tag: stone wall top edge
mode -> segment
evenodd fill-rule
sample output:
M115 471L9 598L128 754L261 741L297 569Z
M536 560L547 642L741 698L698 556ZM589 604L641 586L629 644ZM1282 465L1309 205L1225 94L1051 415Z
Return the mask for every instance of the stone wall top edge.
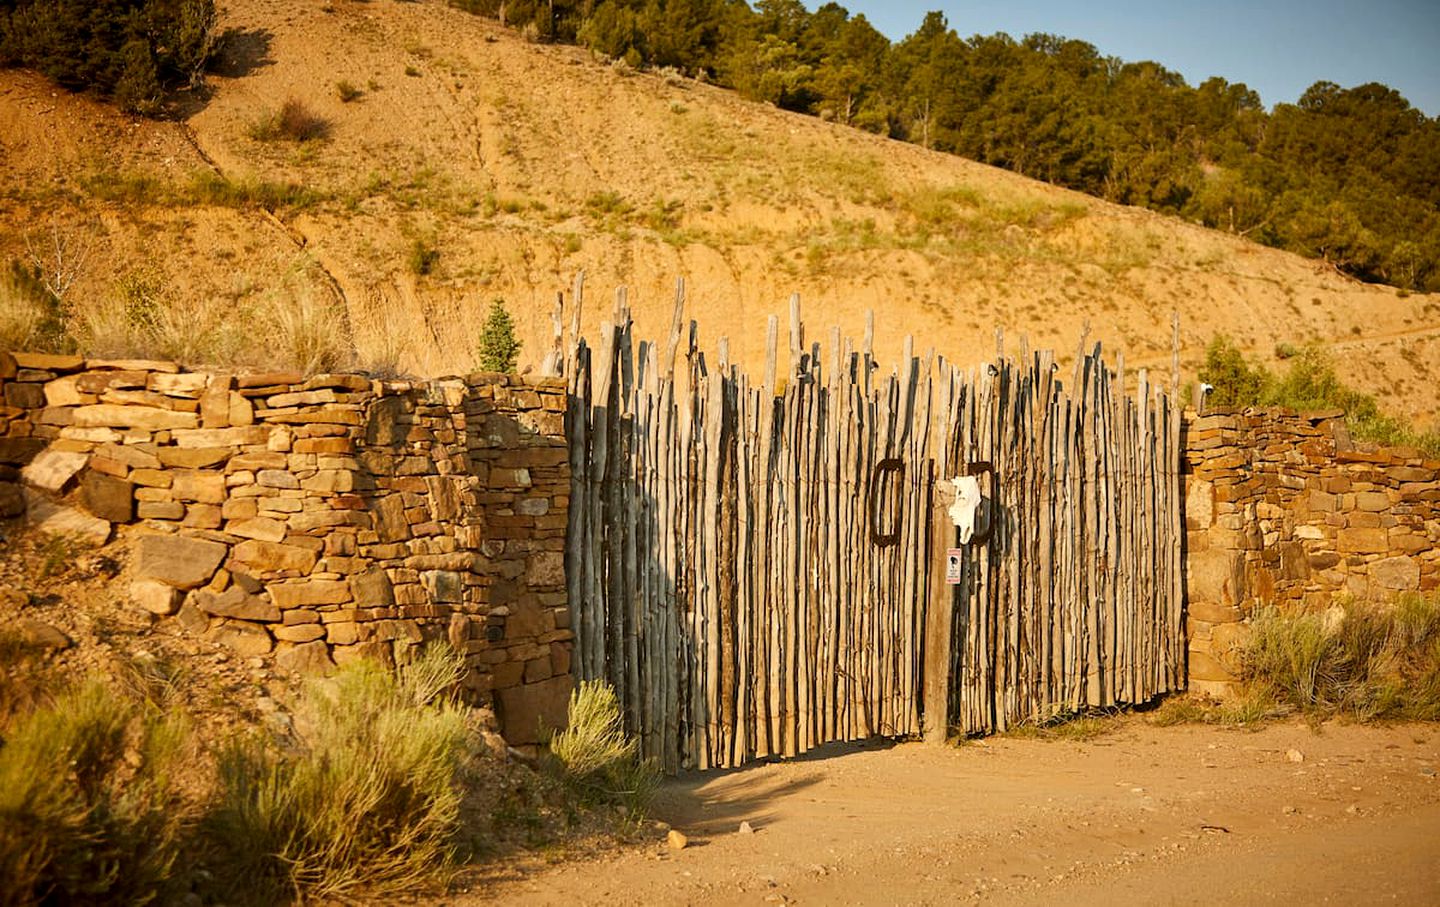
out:
M1259 417L1277 420L1290 420L1317 423L1345 417L1345 411L1338 409L1306 410L1302 411L1280 406L1246 406L1242 407L1208 407L1202 415L1189 406L1183 412L1183 420L1187 423L1202 421L1216 417L1235 417L1240 416Z
M403 393L427 387L460 384L471 387L500 385L530 389L542 392L564 392L568 386L563 377L480 372L423 379L384 379L356 371L327 372L308 375L288 370L268 370L260 368L212 366L187 366L172 360L143 358L97 357L9 350L0 350L0 366L51 372L58 376L97 371L125 371L234 377L240 387L270 387L289 390L313 389L338 380L353 385L362 381L370 383L372 391L379 394ZM0 367L0 377L5 377L5 369Z

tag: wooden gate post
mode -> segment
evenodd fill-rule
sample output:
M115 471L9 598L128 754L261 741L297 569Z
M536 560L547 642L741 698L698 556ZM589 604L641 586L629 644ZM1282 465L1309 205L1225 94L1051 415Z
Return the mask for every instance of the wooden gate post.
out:
M924 635L923 720L923 739L929 744L944 744L948 736L948 706L950 686L951 648L956 587L947 581L948 550L957 546L958 531L948 512L954 498L954 488L947 476L932 476L931 537L929 570L930 590Z

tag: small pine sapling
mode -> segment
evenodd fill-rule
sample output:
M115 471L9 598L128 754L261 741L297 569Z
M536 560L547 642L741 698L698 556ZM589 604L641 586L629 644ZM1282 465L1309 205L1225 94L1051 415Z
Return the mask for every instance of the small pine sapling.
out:
M511 373L515 368L521 343L515 336L514 325L503 300L498 298L493 301L480 336L478 353L480 369L485 371Z

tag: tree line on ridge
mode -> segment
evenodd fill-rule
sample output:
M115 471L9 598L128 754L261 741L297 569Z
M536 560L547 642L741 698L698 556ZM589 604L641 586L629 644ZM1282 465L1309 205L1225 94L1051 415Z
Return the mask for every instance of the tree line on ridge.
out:
M450 0L452 5L520 29L533 39L577 43L637 67L671 68L734 89L749 98L987 163L1123 204L1142 206L1325 261L1356 278L1417 291L1440 291L1440 121L1416 109L1396 90L1375 82L1350 88L1318 81L1296 101L1266 110L1253 89L1215 76L1192 88L1180 75L1155 62L1124 62L1083 41L1047 34L961 37L940 12L929 12L915 32L893 43L866 20L832 1L811 12L796 0L572 0Z

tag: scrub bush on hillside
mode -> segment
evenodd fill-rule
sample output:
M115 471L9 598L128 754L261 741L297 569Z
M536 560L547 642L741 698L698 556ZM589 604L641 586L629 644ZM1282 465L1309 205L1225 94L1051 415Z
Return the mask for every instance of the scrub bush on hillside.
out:
M70 90L93 92L112 99L125 110L145 114L158 113L165 89L199 85L205 66L214 51L217 37L217 13L213 0L116 0L112 3L89 0L12 0L0 5L0 65L31 68Z

